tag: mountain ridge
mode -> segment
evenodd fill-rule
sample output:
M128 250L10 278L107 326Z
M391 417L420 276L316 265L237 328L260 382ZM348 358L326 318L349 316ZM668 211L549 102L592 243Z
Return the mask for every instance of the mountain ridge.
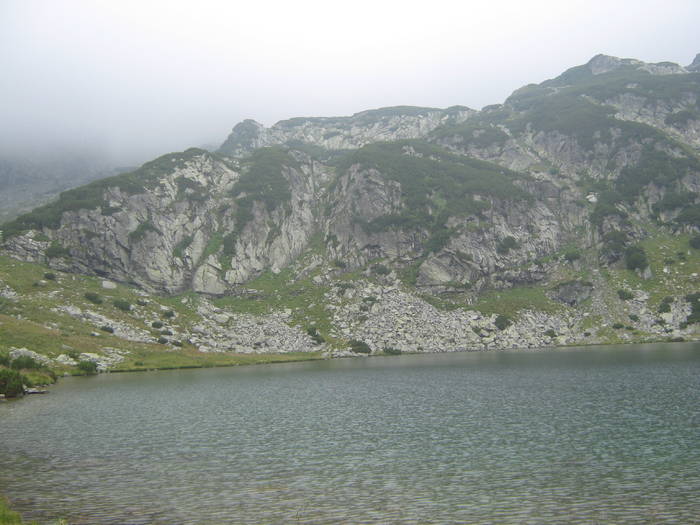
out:
M349 340L366 340L372 352L388 347L414 351L535 346L697 336L695 316L700 236L700 72L670 63L650 64L598 54L586 64L571 68L553 79L521 87L503 102L477 111L461 106L443 109L400 106L360 112L349 117L290 118L267 128L249 119L238 124L216 153L194 148L160 157L133 172L64 192L59 200L4 225L3 253L63 271L95 275L136 286L152 294L198 293L240 308L263 309L269 316L288 309L292 325L313 328L339 349ZM308 294L299 283L319 290L308 303L297 304L288 293ZM408 326L420 319L434 323L428 338ZM278 292L266 288L260 299L254 284L274 282ZM628 333L617 334L610 325L630 326ZM450 343L449 330L462 334Z

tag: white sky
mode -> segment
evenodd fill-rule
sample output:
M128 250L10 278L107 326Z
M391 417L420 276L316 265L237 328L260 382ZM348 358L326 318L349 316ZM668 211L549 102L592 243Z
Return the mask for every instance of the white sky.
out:
M244 1L0 0L0 149L6 151L29 146L34 149L97 147L110 152L121 163L141 162L165 152L208 143L220 144L237 121L251 117L267 125L289 117L347 115L367 109L401 104L443 107L459 104L476 108L500 102L521 85L547 79L600 53L636 58L651 62L668 60L687 65L700 50L700 0L597 0L381 1L248 0Z

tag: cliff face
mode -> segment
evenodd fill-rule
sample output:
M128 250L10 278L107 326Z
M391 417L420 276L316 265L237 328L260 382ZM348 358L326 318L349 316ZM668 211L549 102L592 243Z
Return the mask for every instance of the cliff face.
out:
M250 119L239 124L216 153L194 149L162 157L133 172L64 192L59 200L4 225L4 253L72 272L95 274L165 294L193 291L221 297L245 293L247 283L261 276L293 272L290 283L325 267L318 280L327 284L357 271L405 287L401 293L457 298L468 305L490 292L539 285L556 301L574 307L591 300L603 309L599 288L606 285L595 272L628 266L643 278L651 277L650 263L639 243L659 233L671 239L697 234L700 223L700 76L695 65L653 64L601 55L550 80L518 89L503 103L478 112L462 107L445 109L399 107L362 112L351 117L290 119L266 128ZM357 319L338 305L334 314L350 333ZM564 321L534 317L528 321L562 329ZM572 274L580 276L560 289L560 280ZM412 302L392 288L397 303Z

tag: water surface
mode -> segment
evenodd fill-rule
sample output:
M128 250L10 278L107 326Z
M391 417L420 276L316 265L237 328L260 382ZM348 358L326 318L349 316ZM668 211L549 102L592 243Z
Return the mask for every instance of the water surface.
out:
M46 522L61 515L74 524L283 523L550 523L573 522L697 523L700 512L700 344L674 344L536 351L425 355L326 361L236 368L103 375L98 377L63 379L48 395L0 405L0 490L26 518Z

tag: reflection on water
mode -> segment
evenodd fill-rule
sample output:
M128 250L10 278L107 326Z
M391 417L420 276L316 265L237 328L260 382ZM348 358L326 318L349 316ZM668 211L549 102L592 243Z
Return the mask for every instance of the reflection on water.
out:
M427 523L696 522L700 511L700 344L631 346L552 351L455 354L343 360L241 368L112 375L64 380L48 395L0 405L0 488L26 518L45 522L62 515L72 523L388 523Z

